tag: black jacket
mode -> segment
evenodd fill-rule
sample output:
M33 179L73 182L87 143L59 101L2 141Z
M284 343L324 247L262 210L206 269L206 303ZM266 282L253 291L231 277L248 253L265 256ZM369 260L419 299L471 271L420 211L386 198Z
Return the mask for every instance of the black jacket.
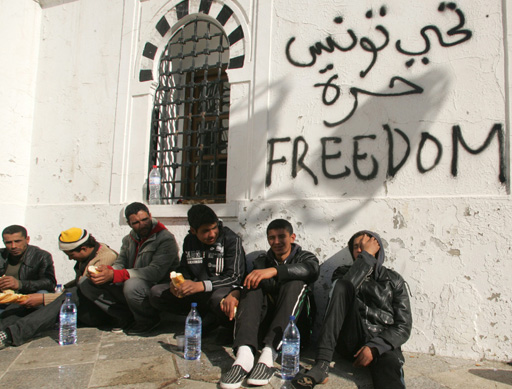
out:
M49 292L54 292L56 284L54 265L52 255L36 246L28 245L26 250L21 259L18 276L19 274L20 287L17 292L24 294L34 293L40 290L46 290ZM4 275L6 271L8 263L8 251L5 249L0 249L0 275Z
M273 267L277 268L277 276L270 279L263 280L260 284L262 289L267 293L274 294L279 288L281 284L291 280L300 280L308 284L308 289L312 290L313 284L317 279L319 275L319 262L316 256L310 252L302 250L301 246L294 243L290 254L283 263L276 260L272 250L268 250L267 253L261 255L254 260L254 269L263 269Z
M205 245L194 235L190 233L186 236L183 245L183 253L178 271L182 273L185 279L189 279L195 281L202 281L205 287L205 292L209 292L220 287L230 286L235 287L240 286L245 274L246 264L245 252L242 246L241 238L230 229L224 226L219 221L219 234L216 241L213 245Z
M407 341L410 335L412 326L412 317L410 303L405 281L400 274L382 265L384 258L384 249L379 236L372 232L368 232L377 239L381 248L376 258L364 251L356 258L352 266L340 266L333 274L333 280L342 279L350 281L356 289L356 297L360 315L371 338L366 345L377 348L380 355L387 351L397 348Z

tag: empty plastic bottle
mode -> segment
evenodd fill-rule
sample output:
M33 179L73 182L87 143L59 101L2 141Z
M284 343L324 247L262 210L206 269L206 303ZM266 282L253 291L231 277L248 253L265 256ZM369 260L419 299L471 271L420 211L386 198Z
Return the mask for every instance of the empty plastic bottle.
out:
M300 349L300 334L295 322L295 316L292 315L288 324L283 334L282 345L282 360L281 367L282 365L281 375L284 380L292 380L299 371Z
M197 303L191 303L191 308L190 312L187 317L185 327L185 348L184 355L185 359L190 360L196 360L200 359L201 353L201 343L202 321L200 316L197 310Z
M77 340L77 309L75 304L71 300L72 293L66 293L66 298L60 309L59 339L59 345L66 345L75 344Z
M149 205L161 204L161 194L160 196L161 188L161 176L160 171L157 165L154 165L149 175Z

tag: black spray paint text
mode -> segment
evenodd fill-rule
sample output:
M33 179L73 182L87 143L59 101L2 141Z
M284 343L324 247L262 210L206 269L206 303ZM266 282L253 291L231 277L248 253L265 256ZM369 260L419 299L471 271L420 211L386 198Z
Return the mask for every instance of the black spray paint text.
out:
M379 164L374 155L369 155L365 150L366 143L373 141L378 137L374 134L369 135L352 136L352 169L346 165L341 168L335 162L343 156L339 146L342 142L342 137L324 137L320 139L322 150L321 159L323 176L329 179L341 179L349 176L353 173L360 180L367 181L375 179L379 171ZM453 177L458 177L459 150L462 149L473 155L477 155L489 147L494 138L498 142L498 180L502 183L506 183L505 160L505 138L502 124L497 123L493 125L482 145L476 148L470 147L463 136L462 130L459 125L452 126L452 152L450 168L450 172ZM299 170L304 170L312 179L315 185L319 184L318 174L305 163L309 147L304 137L299 136L292 140L290 137L280 138L273 138L268 140L268 156L266 180L266 186L269 187L272 183L272 172L275 164L287 164L288 160L285 155L276 156L275 147L277 143L292 143L291 161L291 178L296 178ZM387 177L394 177L405 164L411 154L411 146L409 138L404 132L396 127L393 131L389 125L384 125L383 129L387 134L388 152ZM416 165L419 172L424 174L434 169L441 161L443 154L443 147L439 139L427 132L422 132L416 154ZM437 151L434 162L429 166L425 166L422 158L425 147L429 144L433 145ZM395 142L396 135L406 144L405 152L396 150ZM362 171L360 164L371 162L371 168L367 171ZM333 166L338 168L335 172ZM398 156L399 162L395 161ZM338 146L338 150L333 151Z
M340 53L349 52L359 46L364 51L370 54L369 63L359 73L360 78L364 78L374 67L378 61L379 53L390 45L391 40L389 30L379 23L375 29L381 37L380 42L376 42L367 36L358 38L355 32L350 28L346 30L348 37L348 42L340 43L332 36L325 37L325 42L319 41L310 46L307 53L300 53L294 52L293 48L296 38L292 36L287 42L285 52L287 60L296 67L311 67L316 64L318 57L324 53ZM439 27L433 24L429 24L422 27L419 32L425 46L416 50L406 48L401 39L394 40L394 46L397 52L408 57L404 64L409 68L414 64L416 56L423 56L421 62L426 66L430 61L425 55L431 50L432 44L427 33L431 32L437 39L441 47L447 48L461 44L472 38L472 32L465 28L465 17L462 11L452 2L441 2L438 7L439 13L452 12L456 15L456 23L446 31L442 31ZM352 107L346 115L336 121L324 121L324 125L328 127L335 127L349 120L356 112L359 102L359 95L365 95L379 97L402 96L423 93L424 87L416 84L402 76L398 75L390 78L388 85L389 90L378 92L354 86L348 89L353 101ZM338 80L339 74L334 74L325 81L314 84L314 88L322 88L322 101L324 105L330 106L336 103L342 95L339 83L343 85L346 82ZM335 69L332 62L318 72L322 75ZM341 25L344 21L342 16L338 16L333 19L335 24ZM383 18L387 13L386 7L382 6L378 15ZM371 19L374 13L370 10L366 14L366 18Z

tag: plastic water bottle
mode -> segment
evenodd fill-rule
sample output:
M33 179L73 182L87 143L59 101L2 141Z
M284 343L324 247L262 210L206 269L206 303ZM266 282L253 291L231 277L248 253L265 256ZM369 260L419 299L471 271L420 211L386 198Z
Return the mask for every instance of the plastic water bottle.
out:
M282 365L281 375L284 380L292 380L299 371L300 349L300 334L295 322L295 316L290 316L290 321L283 334L282 345L282 360L281 367Z
M60 309L59 343L61 346L66 345L75 344L77 340L77 309L75 304L71 300L72 293L66 293L66 298Z
M63 291L63 289L62 284L57 284L56 287L56 291L54 292L58 293L62 293Z
M151 205L160 204L161 200L160 192L161 190L161 178L160 171L157 165L154 165L149 175L149 204Z
M187 317L185 327L185 350L184 355L185 359L190 360L196 360L200 359L201 353L201 343L202 321L200 316L197 310L197 303L191 303L191 310Z

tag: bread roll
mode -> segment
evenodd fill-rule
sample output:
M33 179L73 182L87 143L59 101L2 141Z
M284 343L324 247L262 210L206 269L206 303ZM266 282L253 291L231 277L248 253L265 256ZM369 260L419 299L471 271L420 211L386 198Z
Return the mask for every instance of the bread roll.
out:
M27 300L29 296L15 293L13 290L4 290L0 295L0 304L4 304L15 303L23 302Z
M91 266L88 267L88 270L90 274L95 274L99 273L99 272L96 266L91 265Z
M185 280L182 274L174 271L172 271L170 275L170 277L173 283L176 287L182 284Z

